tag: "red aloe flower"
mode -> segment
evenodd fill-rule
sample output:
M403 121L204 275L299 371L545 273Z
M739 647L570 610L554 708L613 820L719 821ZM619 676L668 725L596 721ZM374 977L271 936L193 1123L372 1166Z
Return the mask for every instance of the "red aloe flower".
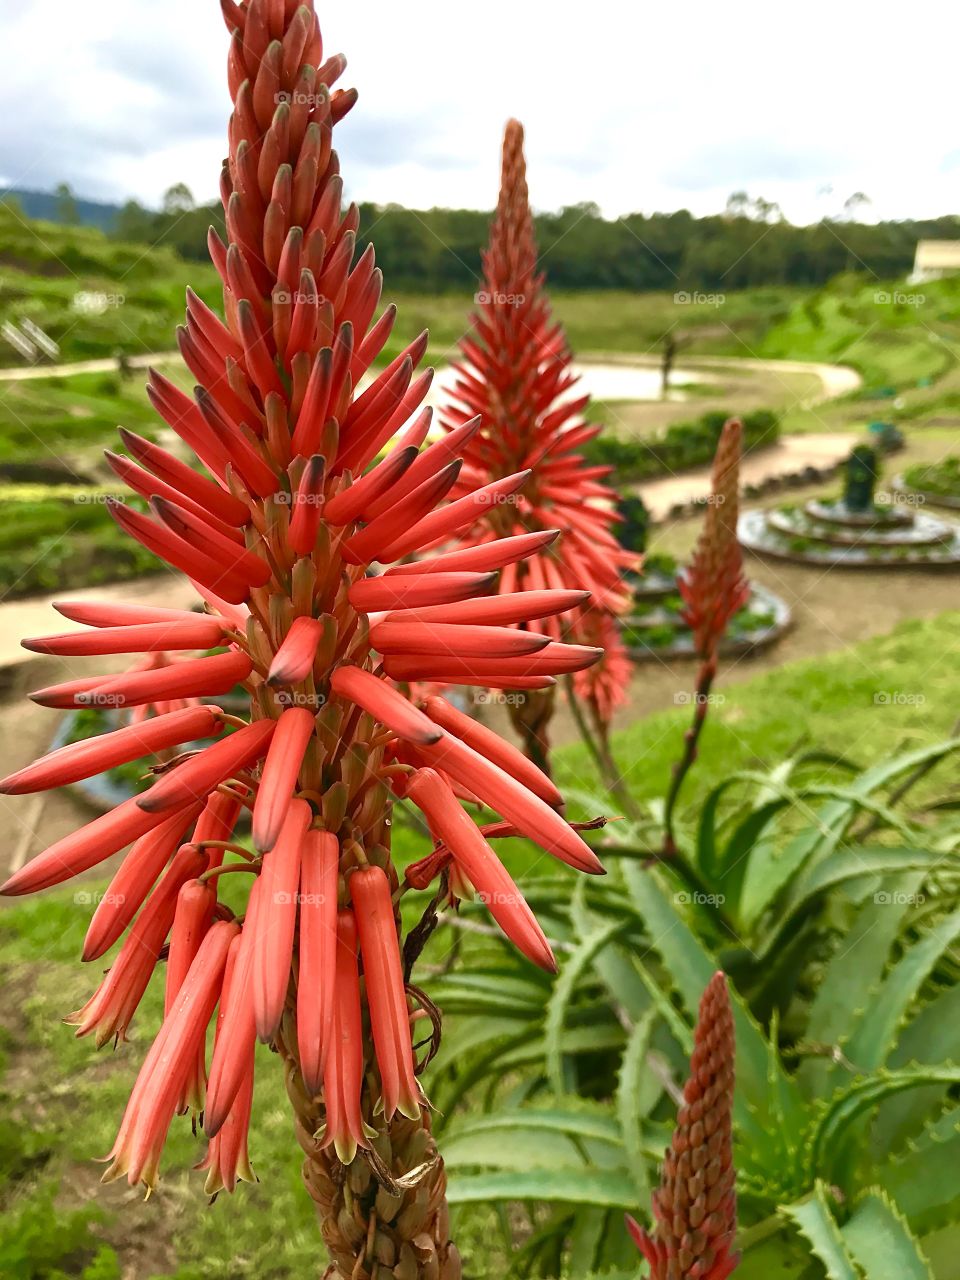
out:
M246 1140L255 1039L268 1040L283 1058L309 1190L319 1206L336 1276L366 1276L367 1241L376 1238L376 1258L406 1276L455 1280L460 1271L444 1204L445 1179L417 1082L410 1026L418 1011L399 945L398 877L390 859L391 800L418 777L437 781L409 789L483 892L508 884L505 871L450 795L479 799L554 856L592 874L603 870L591 849L559 813L560 793L514 751L433 704L422 712L397 690L390 677L539 689L595 660L598 650L516 630L584 601L553 572L535 593L490 595L503 571L512 577L556 535L547 528L436 556L426 549L459 535L527 482L527 470L472 488L459 473L475 423L426 448L430 371L416 375L426 337L417 338L376 375L370 370L392 331L393 307L374 320L382 285L371 248L354 261L357 208L341 209L342 184L331 132L356 96L333 87L346 65L340 55L325 59L313 5L283 0L221 0L231 34L228 75L234 105L222 185L228 243L211 233L210 252L224 285L224 321L190 292L179 348L198 385L191 397L153 371L149 398L198 464L125 433L135 463L116 456L113 464L150 503L148 516L116 503L112 513L129 533L191 579L205 603L205 615L105 603L60 606L88 630L26 642L33 651L69 656L222 650L131 673L68 682L34 695L47 706L94 704L105 688L119 705L215 693L240 681L250 697L248 721L206 706L178 710L55 754L6 781L8 791L55 786L115 763L208 737L216 740L159 762L150 789L41 853L2 887L6 895L33 892L89 870L135 840L89 930L84 957L99 957L132 926L99 991L73 1019L100 1040L123 1036L158 960L169 954L167 1013L129 1101L108 1174L154 1185L167 1128L183 1102L200 1105L207 1026L220 1003L205 1103L208 1187L213 1192L249 1175ZM230 872L252 876L246 914L237 918L218 897L219 876ZM534 921L503 917L520 945L546 963ZM231 840L240 810L251 811L255 855ZM346 1175L359 1149L368 1165Z
M719 971L712 978L701 999L690 1069L671 1145L665 1156L660 1188L653 1196L654 1233L650 1235L628 1215L628 1229L650 1265L650 1280L726 1280L738 1266L740 1256L733 1251L736 1229L735 1174L732 1149L732 1115L735 1049L734 1024L725 975Z
M730 621L749 599L750 589L743 572L742 554L737 537L739 502L739 470L741 451L742 423L732 418L724 424L713 462L711 492L702 531L690 564L680 576L678 584L684 602L683 619L693 631L696 651L705 660L713 658Z
M742 426L739 420L731 419L724 424L714 458L711 491L703 528L690 564L677 581L684 602L683 617L693 632L695 649L701 660L694 695L693 721L685 736L683 754L674 768L665 804L664 854L677 856L673 830L673 815L683 780L697 757L699 737L706 719L713 680L717 673L719 645L732 618L749 599L750 588L743 572L742 554L737 537Z
M453 492L460 492L507 470L528 472L519 492L489 505L476 525L460 534L461 543L483 543L494 537L561 527L565 536L500 574L500 591L562 589L592 592L592 608L581 595L578 614L564 620L551 613L522 624L554 640L568 637L590 646L603 624L593 616L597 612L621 613L630 599L621 580L621 569L636 564L636 557L621 548L613 533L617 519L614 492L602 482L610 467L587 465L580 449L601 430L580 417L589 397L568 395L577 381L562 327L554 320L537 264L537 247L528 196L521 124L511 119L504 134L499 200L483 262L484 279L469 335L460 342L462 358L442 425L454 434L479 414L482 428L463 445L464 465ZM546 736L553 698L546 696L511 702L514 722L532 759L546 763ZM630 669L624 653L598 677L609 692L597 701L597 710L607 718L627 685Z

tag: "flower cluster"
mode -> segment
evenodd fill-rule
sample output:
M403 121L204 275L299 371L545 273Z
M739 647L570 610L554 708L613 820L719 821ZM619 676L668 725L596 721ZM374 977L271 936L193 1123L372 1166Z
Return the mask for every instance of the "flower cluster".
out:
M542 689L597 660L598 649L560 641L558 616L586 598L555 573L527 593L554 529L538 526L442 550L526 487L529 467L476 486L469 461L480 427L475 418L428 445L430 370L417 373L427 340L422 334L374 372L395 322L393 306L378 315L382 283L372 247L356 258L357 208L346 207L332 134L356 95L335 87L346 63L325 55L312 3L222 0L231 36L227 71L233 104L222 186L227 241L210 232L210 253L223 282L224 320L191 292L178 345L196 384L192 395L151 371L150 400L185 449L173 451L124 431L125 455L108 455L115 470L147 503L147 512L116 502L112 513L124 530L194 582L204 613L115 603L56 605L83 629L24 642L31 651L62 656L139 655L134 671L72 680L32 695L43 705L66 708L100 703L159 711L89 741L63 747L3 781L15 795L68 783L164 751L149 788L43 851L2 886L5 895L31 894L87 872L133 842L92 918L82 956L96 961L126 935L96 993L73 1017L79 1035L123 1040L159 960L166 959L165 1017L134 1084L106 1174L153 1187L168 1128L178 1111L203 1112L209 1190L250 1176L246 1147L256 1040L271 1044L283 1055L317 1201L329 1195L324 1232L343 1275L367 1276L341 1212L344 1179L322 1161L352 1162L362 1148L394 1194L393 1218L360 1175L351 1184L353 1211L377 1215L380 1257L400 1258L405 1275L459 1275L446 1233L438 1161L424 1156L427 1129L410 1029L416 1002L401 955L396 873L390 858L391 801L403 795L419 807L460 876L481 893L501 927L536 963L552 968L551 948L500 860L460 802L477 799L558 859L589 873L602 871L594 852L561 816L557 790L520 753L437 698L415 707L393 682L438 680L511 689ZM250 895L239 913L220 898L221 877L247 872ZM249 716L238 718L207 702L240 684L249 696ZM612 591L590 532L583 576ZM370 1149L395 1123L414 1122L419 1136ZM253 852L234 838L241 817L251 823ZM209 1073L205 1043L214 1025Z
M527 188L522 125L511 119L505 130L499 200L483 262L484 280L469 334L463 339L451 400L443 415L444 426L454 432L478 414L482 425L464 449L464 466L457 484L465 490L507 470L529 473L510 502L490 506L485 519L460 536L480 544L494 537L559 527L565 535L501 576L501 591L563 589L582 592L577 612L568 618L549 616L526 625L556 640L567 634L586 644L604 627L592 614L622 612L630 601L621 579L622 569L636 566L636 556L623 550L613 534L618 520L615 493L603 482L611 468L589 465L580 451L601 429L581 418L590 397L569 395L577 380L562 327L554 320L537 263L537 247ZM606 714L623 699L630 668L623 650L604 675L599 704Z
M690 564L679 578L678 586L684 601L683 619L692 630L697 654L705 660L713 657L731 619L749 599L750 589L743 572L742 554L737 537L742 426L739 420L731 419L724 424L713 463L711 493L703 528Z
M666 1153L660 1188L653 1196L654 1231L652 1237L629 1216L626 1221L633 1237L650 1265L650 1280L726 1280L738 1266L739 1256L732 1250L736 1231L735 1176L732 1153L732 1113L735 1047L733 1018L725 975L717 971L707 987L701 1000L688 1078L671 1146Z

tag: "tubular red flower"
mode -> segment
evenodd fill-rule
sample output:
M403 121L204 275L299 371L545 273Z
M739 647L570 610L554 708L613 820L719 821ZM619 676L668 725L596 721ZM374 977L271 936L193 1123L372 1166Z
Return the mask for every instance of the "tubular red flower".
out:
M204 1122L205 1133L212 1138L218 1134L230 1115L254 1055L256 1039L253 973L260 901L264 882L258 878L252 887L234 961L229 989L225 989L208 1080Z
M117 871L99 902L89 925L81 958L87 962L98 959L116 942L141 906L148 892L180 844L198 810L197 806L189 810L179 810L137 840Z
M439 773L431 769L416 771L407 787L406 795L423 811L435 840L449 847L454 858L504 932L529 959L550 972L556 972L556 962L548 942L535 917L508 872L473 822L462 809L451 789Z
M95 1030L98 1047L111 1038L125 1039L126 1030L147 986L174 918L178 893L182 885L205 871L205 858L192 846L186 845L180 849L143 908L114 962L97 991L82 1009L70 1015L65 1021L77 1025L76 1036L84 1036Z
M111 1155L112 1163L102 1180L111 1181L126 1174L131 1187L142 1181L151 1190L156 1183L160 1157L179 1098L220 994L222 978L230 945L239 927L233 922L219 921L211 927L199 949L186 978L142 1067Z
M102 678L93 688L79 692L72 698L71 705L82 706L90 705L131 707L166 699L219 696L228 692L248 678L253 668L251 658L243 651L232 651L203 658L182 660L163 667Z
M366 996L382 1086L383 1113L389 1121L397 1111L414 1120L420 1115L420 1093L415 1076L409 1015L393 905L389 882L382 868L371 866L358 868L349 878L348 885L358 929L363 965Z
M331 1043L334 1008L334 986L337 952L337 911L340 850L336 838L328 832L312 830L305 835L301 863L299 937L299 961L297 977L297 1027L301 1072L308 1091L316 1095L322 1087L324 1062Z
M65 785L182 743L213 736L223 728L216 708L199 707L176 711L96 737L64 746L0 781L0 794L23 794Z
M253 836L255 845L262 853L272 849L276 843L285 820L291 808L291 801L307 748L315 727L315 715L305 707L289 707L282 712L270 741L262 770L262 775L253 812ZM309 823L309 810L304 827Z
M170 936L167 961L164 1010L165 1016L169 1014L203 940L211 924L217 897L215 885L210 881L192 880L181 886L177 899ZM192 1109L197 1115L202 1111L206 1078L205 1071L205 1043L201 1042L177 1108L178 1112Z
M292 624L289 632L277 651L269 668L268 682L273 685L293 684L303 681L312 670L317 651L323 634L323 622L318 618L298 617Z
M170 816L169 812L149 813L140 808L136 797L131 799L55 843L8 879L0 889L5 896L17 896L53 886L89 870L133 841L138 839ZM191 808L191 796L169 808L181 811Z
M431 695L423 701L423 709L429 718L522 784L552 807L557 807L563 804L562 795L552 781L516 748L482 724L460 711L444 698Z
M208 1172L203 1191L213 1197L222 1189L233 1194L238 1180L253 1182L256 1178L250 1165L248 1153L248 1134L253 1102L254 1068L254 1039L251 1035L248 1055L240 1084L226 1119L209 1141L205 1158L194 1167ZM215 1032L215 1052L221 1038L226 1018L226 1011L231 1007L231 992L234 976L244 942L241 934L237 934L231 941L225 968Z
M208 795L222 782L261 758L265 754L276 727L276 722L260 720L246 726L176 767L136 800L139 807L148 813L157 814L192 802Z
M332 1041L324 1063L324 1095L326 1111L326 1128L322 1146L333 1145L341 1162L346 1165L352 1163L358 1147L367 1147L372 1132L362 1119L361 1102L364 1054L357 947L357 926L353 910L343 910L338 913L335 994Z
M32 652L65 656L84 656L118 654L130 654L215 647L223 642L224 627L219 619L198 617L192 620L179 620L102 628L89 632L74 632L22 641L22 646Z
M287 993L293 952L302 847L311 815L309 807L305 802L299 800L287 803L285 818L276 845L264 855L262 892L258 913L253 972L254 1008L258 1035L265 1044L272 1041L280 1022Z

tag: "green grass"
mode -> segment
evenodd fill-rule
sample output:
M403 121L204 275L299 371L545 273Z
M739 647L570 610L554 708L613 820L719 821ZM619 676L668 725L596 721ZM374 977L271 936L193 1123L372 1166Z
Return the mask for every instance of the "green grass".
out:
M0 322L31 320L60 345L62 362L111 356L121 351L131 355L174 347L174 326L182 321L187 283L212 304L221 292L213 266L186 263L172 251L113 241L92 227L71 227L25 219L0 203ZM25 363L5 341L0 346L0 364L15 366ZM106 301L100 314L91 314L82 295L103 295Z
M110 488L69 485L19 485L0 488L0 599L13 599L44 592L134 578L164 569L158 559L120 529L113 520L103 499L121 492L120 485ZM132 498L133 506L141 506L139 499Z
M683 794L684 804L692 808L708 789L732 771L779 759L800 742L848 755L863 766L908 746L920 746L949 736L960 706L960 675L958 669L960 613L946 613L932 620L915 619L853 648L787 665L740 684L724 685L722 665L716 688L724 700L711 708L700 744L700 757ZM643 800L663 795L689 718L689 707L652 715L614 736L615 755L633 792ZM560 787L579 788L590 767L586 751L578 744L558 754L557 780ZM948 784L940 774L931 786L944 791Z
M48 473L51 479L76 479L97 470L109 475L102 458L103 447L119 448L118 424L154 439L161 424L146 398L143 373L135 370L127 381L109 373L75 375L68 378L48 378L0 383L0 475L16 478L32 468L38 477Z
M134 1273L138 1280L265 1277L283 1280L318 1274L322 1255L310 1200L300 1185L298 1156L276 1058L258 1047L255 1116L251 1144L253 1162L261 1181L207 1207L198 1174L189 1171L202 1149L185 1122L178 1122L166 1152L160 1193L146 1206L116 1186L95 1192L92 1158L108 1151L140 1058L159 1019L163 992L156 977L131 1029L131 1043L97 1053L89 1040L77 1040L59 1021L93 992L103 962L85 968L77 960L96 884L86 883L78 891L68 888L11 906L0 915L0 957L5 975L6 999L1 1007L4 1110L12 1123L0 1127L0 1203L10 1226L0 1237L0 1274L15 1280L76 1275L98 1280ZM960 614L946 614L932 621L906 623L890 634L834 656L792 665L724 690L725 701L711 709L700 757L683 800L689 805L732 770L758 762L770 763L805 736L811 743L869 763L905 744L931 742L948 733L960 701L960 669L955 659ZM688 707L653 716L616 736L615 749L638 796L647 800L662 794L689 715ZM485 1210L458 1213L454 1223L466 1257L466 1273L477 1280L502 1276L506 1260L488 1255L490 1216ZM38 1223L56 1223L53 1237L67 1254L47 1266L18 1249L18 1232L38 1239ZM583 750L578 745L556 753L558 780L565 786L582 787L591 772ZM506 855L519 878L540 857L519 845ZM396 849L402 860L423 851L419 837L400 827ZM928 794L943 794L953 780L941 772L925 786ZM877 704L883 693L914 695L913 700ZM152 1232L157 1243L138 1254Z

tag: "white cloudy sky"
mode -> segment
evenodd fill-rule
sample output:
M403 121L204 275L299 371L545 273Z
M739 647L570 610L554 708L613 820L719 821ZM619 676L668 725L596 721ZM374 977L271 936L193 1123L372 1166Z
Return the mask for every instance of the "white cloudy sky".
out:
M347 0L317 4L328 52L343 50L350 64L344 83L358 86L361 101L337 132L344 173L352 197L415 206L490 207L494 200L500 129L510 114L526 124L532 198L542 210L592 200L608 215L686 207L698 212L718 211L735 188L776 201L795 222L836 213L854 190L869 194L873 218L935 215L955 211L960 203L960 146L955 98L957 18L942 0L881 7L854 0L778 5L765 0L639 4L636 0L487 0L479 5L449 0ZM44 190L65 179L82 196L155 203L174 181L185 180L199 199L214 196L228 108L223 71L226 37L216 0L0 0L0 182Z

